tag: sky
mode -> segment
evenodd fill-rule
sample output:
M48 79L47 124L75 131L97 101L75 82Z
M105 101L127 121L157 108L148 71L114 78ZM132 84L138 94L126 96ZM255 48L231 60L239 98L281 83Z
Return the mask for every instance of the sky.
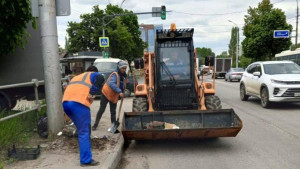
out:
M171 23L176 23L177 28L194 28L194 47L204 47L211 48L217 55L224 51L228 51L228 46L230 39L232 27L236 24L240 30L240 38L242 41L245 37L243 35L242 30L244 23L244 17L247 13L248 7L257 7L262 0L125 0L123 4L122 3L123 0L70 0L71 6L71 16L61 16L57 17L58 35L58 42L63 48L65 45L65 38L67 35L66 30L68 26L69 21L81 22L80 14L88 13L92 13L93 6L98 5L101 9L105 9L106 5L110 3L114 5L122 5L121 7L135 12L151 12L152 7L160 7L161 5L165 5L168 12L166 20L163 20L159 17L152 17L152 15L138 15L138 20L139 24L163 24L164 29L169 29ZM294 31L296 28L296 16L297 0L270 0L274 4L274 8L282 9L287 18L287 22L293 26ZM295 43L295 38L292 38L292 43ZM290 35L295 36L295 31Z

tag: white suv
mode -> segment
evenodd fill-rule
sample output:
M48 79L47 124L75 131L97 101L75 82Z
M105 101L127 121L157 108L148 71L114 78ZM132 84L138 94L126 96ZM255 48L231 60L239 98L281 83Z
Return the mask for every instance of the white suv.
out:
M249 96L255 96L261 99L261 105L266 108L269 107L271 102L289 102L300 101L300 67L295 63L291 61L267 61L263 62L256 62L249 65L244 73L240 83L240 97L242 101L246 101Z

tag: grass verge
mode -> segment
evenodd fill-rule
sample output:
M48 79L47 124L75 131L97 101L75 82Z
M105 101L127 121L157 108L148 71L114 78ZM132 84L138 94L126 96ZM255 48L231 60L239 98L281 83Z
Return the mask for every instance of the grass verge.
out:
M32 137L36 136L37 132L36 133L37 123L38 119L46 113L46 107L42 108L41 112L33 111L27 113L7 120L0 122L0 169L4 169L4 163L6 162L10 162L14 161L11 159L7 159L7 151L9 147L10 149L14 143L16 147L21 146L27 146L28 142ZM2 118L19 112L21 111L8 111L0 113L0 118Z

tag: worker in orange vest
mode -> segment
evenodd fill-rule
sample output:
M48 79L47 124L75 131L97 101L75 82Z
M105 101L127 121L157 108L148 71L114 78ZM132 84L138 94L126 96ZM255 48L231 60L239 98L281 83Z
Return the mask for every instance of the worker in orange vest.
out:
M64 93L63 100L63 107L65 112L72 120L77 128L78 134L78 138L80 153L80 160L81 166L93 166L100 165L98 161L92 159L91 144L90 140L91 126L91 117L90 106L95 98L95 94L97 94L102 87L104 81L104 77L100 74L95 66L91 66L87 68L87 72L83 73L72 78Z
M95 122L92 128L95 131L103 114L106 108L108 101L110 105L111 119L111 123L113 124L116 120L116 111L117 103L119 99L124 97L124 90L126 74L126 70L128 65L125 61L120 61L119 63L118 61L118 66L117 70L111 73L107 80L102 89L102 93L100 105L100 108L97 114ZM126 83L128 83L127 80Z

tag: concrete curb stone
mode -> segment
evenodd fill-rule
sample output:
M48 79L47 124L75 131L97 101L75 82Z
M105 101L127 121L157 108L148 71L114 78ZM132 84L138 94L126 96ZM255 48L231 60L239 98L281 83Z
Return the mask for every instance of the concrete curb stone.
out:
M121 133L118 140L118 141L113 151L109 155L105 161L102 165L100 164L101 165L101 169L116 169L118 166L120 162L122 155L122 154L124 150L124 139Z

